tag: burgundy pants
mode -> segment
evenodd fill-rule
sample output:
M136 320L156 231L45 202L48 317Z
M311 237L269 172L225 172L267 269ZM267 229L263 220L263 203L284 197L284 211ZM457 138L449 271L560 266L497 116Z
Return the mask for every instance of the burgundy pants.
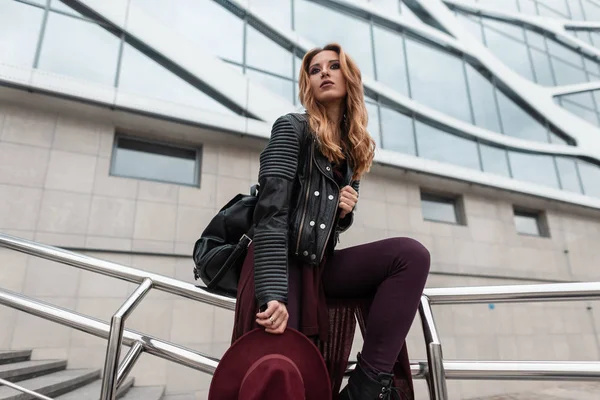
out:
M427 249L417 241L409 238L392 238L334 251L323 272L322 281L326 296L330 298L344 298L373 297L366 325L366 333L361 354L364 362L378 371L387 373L391 372L414 319L429 271L430 263L430 255ZM299 313L294 304L289 304L290 321L289 326L296 327ZM290 272L290 292L295 292L294 284L298 273L294 267Z

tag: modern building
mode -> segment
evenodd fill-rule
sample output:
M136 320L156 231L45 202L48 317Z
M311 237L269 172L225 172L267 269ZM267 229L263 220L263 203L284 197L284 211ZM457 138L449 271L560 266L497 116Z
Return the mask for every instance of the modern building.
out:
M0 0L0 232L71 250L193 283L191 248L209 220L235 193L247 193L258 175L258 156L278 115L300 110L296 84L301 57L308 49L331 42L340 42L362 69L370 119L369 128L378 145L374 168L362 181L360 202L353 227L340 238L343 247L398 235L417 238L432 251L432 268L427 287L519 284L600 280L600 0L177 0ZM600 304L579 302L518 305L499 304L434 307L446 359L493 360L600 360ZM0 288L107 321L135 286L128 283L4 249L0 251ZM127 327L219 358L229 345L233 312L152 291L127 322ZM0 349L31 349L33 359L66 359L70 369L101 367L107 342L0 305ZM170 398L192 393L205 399L211 376L145 354L132 372L138 386L164 386ZM541 391L556 386L551 382L449 381L450 399L469 399L514 392ZM413 360L426 357L418 319L407 343ZM425 383L418 381L418 399L428 399Z

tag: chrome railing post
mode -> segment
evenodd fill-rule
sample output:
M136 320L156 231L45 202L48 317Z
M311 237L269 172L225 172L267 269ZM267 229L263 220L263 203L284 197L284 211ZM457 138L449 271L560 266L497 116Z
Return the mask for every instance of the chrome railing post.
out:
M111 318L111 322L105 361L102 385L100 400L116 400L116 385L119 359L125 321L130 314L137 306L152 287L153 283L151 279L146 278Z
M426 346L428 362L428 374L427 378L431 400L448 400L445 374L444 369L442 347L434 320L430 302L428 296L422 296L419 307L419 311L422 323Z
M116 383L116 390L120 387L124 380L128 375L131 370L142 353L144 349L143 343L138 341L131 347L129 351L125 356L118 369Z

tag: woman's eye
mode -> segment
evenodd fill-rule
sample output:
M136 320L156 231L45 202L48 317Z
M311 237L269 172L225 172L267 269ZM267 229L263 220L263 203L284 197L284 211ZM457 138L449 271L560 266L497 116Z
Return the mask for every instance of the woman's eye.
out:
M340 68L340 64L339 63L335 63L331 65L331 69L338 69Z
M317 74L319 71L319 69L318 68L314 68L310 70L310 74L313 75Z

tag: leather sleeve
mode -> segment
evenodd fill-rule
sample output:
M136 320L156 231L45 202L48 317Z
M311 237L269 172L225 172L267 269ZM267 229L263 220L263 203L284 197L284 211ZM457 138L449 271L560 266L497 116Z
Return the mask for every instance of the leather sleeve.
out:
M273 124L270 140L260 156L259 182L260 186L259 197L254 214L255 229L254 234L254 271L256 297L260 308L273 299L287 303L288 285L288 217L291 194L296 173L300 148L299 137L288 116L282 116Z
M354 208L354 209L343 218L338 219L338 228L340 233L344 232L348 229L349 229L353 222L354 216L354 212L356 209L356 204ZM358 193L359 191L360 181L358 180L354 180L351 185L354 190Z

